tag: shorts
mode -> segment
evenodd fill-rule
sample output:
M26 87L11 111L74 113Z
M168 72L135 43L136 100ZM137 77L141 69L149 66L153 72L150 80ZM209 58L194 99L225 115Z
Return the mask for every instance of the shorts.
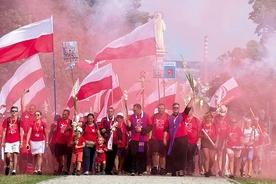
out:
M228 154L234 154L235 159L236 158L240 158L242 151L242 149L228 148L226 148L227 155Z
M252 147L250 148L243 148L242 153L242 160L244 161L249 160L253 160L254 153L254 149Z
M167 146L165 145L164 145L163 141L159 140L151 139L150 144L151 151L152 153L156 152L162 155L166 155L167 150Z
M116 156L123 157L125 154L125 148L118 148L117 151Z
M78 153L73 153L72 156L71 162L74 163L79 162L83 162L83 152L76 152Z
M5 143L5 146L4 153L19 153L20 146L20 142L18 140L17 142L11 143Z
M211 142L207 139L201 139L201 149L206 148L207 148L211 150L216 150L216 149Z
M30 141L31 152L33 156L34 155L41 153L44 153L45 149L45 140L41 141Z
M67 155L71 153L72 155L72 148L67 146L67 144L60 144L56 143L55 146L55 156L60 156Z
M223 142L225 142L225 139L220 139L218 140L217 151L222 151L223 149L222 150L223 146Z
M50 150L52 155L55 155L55 143L50 143L49 146Z

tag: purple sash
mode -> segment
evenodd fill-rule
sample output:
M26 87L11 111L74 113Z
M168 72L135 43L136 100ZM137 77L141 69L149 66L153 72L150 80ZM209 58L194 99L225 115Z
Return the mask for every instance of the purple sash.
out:
M175 137L176 133L178 129L179 125L183 119L182 114L178 114L176 117L173 115L169 116L169 124L170 138L170 142L168 151L167 155L169 155L171 152Z
M140 132L138 152L144 152L144 135L140 134L142 133ZM134 119L133 117L133 121L132 124L133 122L132 134L134 137L134 134L138 133L135 130L136 125L137 127L137 116L135 115L133 115ZM145 127L146 123L145 113L143 112L142 111L141 126L144 127Z

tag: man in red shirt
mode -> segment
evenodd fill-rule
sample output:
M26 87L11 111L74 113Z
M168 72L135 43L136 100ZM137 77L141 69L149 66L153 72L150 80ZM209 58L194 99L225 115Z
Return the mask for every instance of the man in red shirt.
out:
M57 174L61 174L62 173L63 165L64 162L66 157L66 169L64 172L65 175L68 175L70 170L71 161L72 153L72 147L68 146L70 139L72 135L72 127L71 125L72 121L73 120L69 119L70 111L66 109L65 109L62 114L62 118L58 119L57 123L57 127L55 141L55 153L56 159L59 165L58 172Z
M130 160L131 168L125 168L126 172L130 172L133 177L138 171L138 175L142 175L145 170L146 172L147 158L147 152L148 134L152 129L152 123L151 119L149 115L142 111L142 108L140 104L134 104L133 106L133 110L134 114L129 117L129 120L127 124L127 130L131 131L131 136L129 145L129 149L128 151Z
M199 145L199 133L201 130L200 120L196 117L194 115L194 109L195 108L191 107L188 114L187 118L185 118L185 121L186 131L188 135L188 141L187 160L186 169L186 174L190 176L194 174L193 173L195 168L195 161L194 163L196 153L197 151L197 145ZM184 110L184 112L187 111L188 113L188 108Z
M223 105L217 109L217 114L214 119L214 122L216 126L219 131L219 141L217 147L217 160L219 169L218 174L220 176L222 176L224 171L226 160L226 149L225 145L228 134L230 127L229 119L227 115L227 107Z
M155 175L159 173L161 175L165 175L166 173L166 169L165 171L166 165L166 155L167 147L164 143L163 139L167 140L168 139L167 134L168 133L163 130L168 126L168 115L165 111L165 105L163 104L159 104L158 107L158 113L154 114L152 118L152 124L153 128L152 133L152 137L150 142L150 146L152 151L152 161L153 167L151 170L151 175ZM158 172L158 169L160 169L160 172Z
M29 91L29 89L24 89L23 93L21 97L21 118L24 123L23 132L23 143L21 149L20 147L19 164L20 172L23 173L33 173L33 168L32 163L33 165L31 150L26 148L26 140L28 131L31 124L36 120L34 114L36 110L36 106L34 104L30 104L27 110L25 103L25 96Z
M1 147L4 147L5 158L6 164L5 175L8 175L10 170L11 155L13 155L13 168L12 175L16 175L16 171L18 159L18 155L20 147L22 147L23 137L23 129L24 125L22 121L18 118L18 107L12 105L11 110L11 117L5 119L2 125L3 128L2 139Z

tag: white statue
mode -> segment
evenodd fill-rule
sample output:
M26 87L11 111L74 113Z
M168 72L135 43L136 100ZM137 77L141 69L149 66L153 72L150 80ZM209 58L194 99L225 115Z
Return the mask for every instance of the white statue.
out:
M156 12L155 15L155 34L157 46L157 49L161 50L165 50L164 44L163 33L164 32L166 28L165 23L162 19L162 13L160 12Z

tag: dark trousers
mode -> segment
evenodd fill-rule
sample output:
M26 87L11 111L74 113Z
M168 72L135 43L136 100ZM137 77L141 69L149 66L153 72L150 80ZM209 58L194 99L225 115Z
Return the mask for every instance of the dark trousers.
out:
M186 172L189 173L193 173L195 168L195 158L197 150L197 146L195 142L194 144L188 144L187 157Z
M118 145L117 144L113 144L112 149L112 151L110 151L106 152L106 166L105 170L106 174L111 174L112 170L113 170L114 164L115 159L118 148Z

